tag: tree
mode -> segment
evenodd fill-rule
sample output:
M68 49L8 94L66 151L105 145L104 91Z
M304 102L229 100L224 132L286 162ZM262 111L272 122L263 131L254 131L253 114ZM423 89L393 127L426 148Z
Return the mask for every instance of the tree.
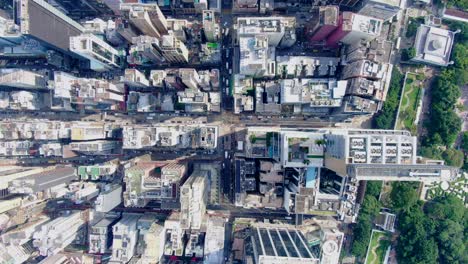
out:
M466 152L468 152L468 131L464 131L466 132L463 132L462 137L462 141L461 148Z
M372 225L369 219L359 219L353 230L353 234L354 238L352 246L351 251L352 254L360 257L364 257L366 253L368 244L370 239Z
M461 263L464 257L465 251L464 239L463 235L464 229L460 223L447 219L440 222L436 235L436 239L439 245L440 257L441 263Z
M410 18L408 22L407 30L405 35L407 38L411 38L415 36L418 28L420 25L420 23L416 20L412 18Z
M462 222L466 213L468 217L468 212L464 205L462 200L457 197L453 195L447 195L449 196L438 197L433 200L429 202L424 206L424 210L427 215L432 218L438 221L438 220L449 219L456 222Z
M418 195L415 189L415 183L411 182L397 182L393 183L392 188L390 195L391 203L393 208L397 210L401 210L405 211L412 207L418 200Z
M370 195L376 198L378 198L380 195L381 190L382 186L382 181L367 181L366 188L366 195Z
M368 215L371 218L373 218L377 216L380 210L381 205L380 204L380 203L375 197L370 195L366 195L363 202L362 207L360 210L360 214Z
M401 211L398 216L398 228L400 232L397 245L397 257L399 263L453 263L458 264L467 263L468 257L465 253L468 240L465 235L468 218L468 209L466 209L462 200L455 196L450 195L445 197L439 197L431 201L426 202L423 207L421 201L413 205L409 210Z
M400 215L400 221L399 228L401 233L398 239L397 251L398 263L437 263L438 254L437 245L431 236L435 228L435 222L431 221L427 218L425 216L419 205L415 204L411 208L411 210L403 211Z
M468 2L465 0L446 0L447 6L450 7L456 7L462 9L468 9Z
M435 145L424 146L420 148L420 152L421 156L433 159L442 159L442 150L436 145L440 145L436 143L433 144ZM438 135L437 133L436 135Z
M445 161L447 165L452 166L458 167L460 168L463 164L464 159L464 155L462 151L451 148L448 148L442 153L442 157L444 161Z
M396 116L396 112L399 104L399 100L402 88L403 79L403 75L395 66L392 72L392 76L389 89L388 91L386 100L383 106L381 111L377 114L374 120L374 124L373 124L375 128L384 129L391 129L393 128Z
M461 69L467 69L468 65L468 46L461 43L457 43L454 48L453 51L453 59L455 63L455 66Z

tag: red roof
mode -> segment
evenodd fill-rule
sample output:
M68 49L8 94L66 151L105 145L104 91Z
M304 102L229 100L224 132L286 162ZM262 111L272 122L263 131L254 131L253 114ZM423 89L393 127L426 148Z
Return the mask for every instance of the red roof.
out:
M464 19L468 19L468 12L466 12L461 10L455 9L446 9L444 13L446 15L457 17Z

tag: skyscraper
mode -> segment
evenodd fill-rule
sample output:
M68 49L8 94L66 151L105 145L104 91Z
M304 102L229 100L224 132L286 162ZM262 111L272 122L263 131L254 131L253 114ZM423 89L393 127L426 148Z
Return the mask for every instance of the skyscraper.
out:
M309 37L309 41L322 41L326 39L338 26L339 18L339 10L338 6L322 6L317 9L318 20L317 18L314 23L307 27L307 31L306 33Z
M59 49L64 52L68 51L70 44L70 38L82 34L85 30L83 26L76 22L54 7L43 0L20 0L18 5L19 11L18 10L20 29L22 34L32 37L43 42L43 43Z
M180 221L181 219L181 228L186 229L200 229L202 223L206 208L208 188L208 171L198 170L193 172L186 182L182 185L180 198L181 208Z

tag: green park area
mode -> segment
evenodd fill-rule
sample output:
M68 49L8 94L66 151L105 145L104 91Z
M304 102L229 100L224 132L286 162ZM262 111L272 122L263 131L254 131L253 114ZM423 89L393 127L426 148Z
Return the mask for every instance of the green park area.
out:
M415 123L416 119L417 111L419 103L423 94L423 84L424 76L420 74L418 75L412 73L408 73L401 98L401 100L396 129L405 129L411 131L413 135L416 135L417 127Z
M385 259L386 252L391 243L386 233L381 231L375 230L374 231L373 229L371 238L369 244L368 251L365 263L368 264L380 264L384 263L384 257Z

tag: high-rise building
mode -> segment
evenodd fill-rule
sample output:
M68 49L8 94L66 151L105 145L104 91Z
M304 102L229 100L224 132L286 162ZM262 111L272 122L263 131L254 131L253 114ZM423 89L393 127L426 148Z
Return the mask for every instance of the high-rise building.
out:
M200 229L202 225L203 219L205 214L208 197L207 197L209 181L208 177L208 171L198 170L193 172L186 182L181 186L180 202L181 206L180 220L181 222L181 228L186 229Z
M363 5L362 6L358 13L364 15L377 18L382 19L386 21L393 17L399 12L400 8L400 4L401 0L365 0L359 5Z
M127 68L126 70L125 68L124 82L128 85L134 87L148 87L150 84L149 80L146 78L145 74L140 71L136 69Z
M175 255L176 256L182 256L184 249L184 243L183 239L185 234L183 229L180 226L180 222L178 218L178 213L172 213L169 218L165 220L164 225L165 234L164 247L164 255L169 256Z
M127 62L130 64L140 65L153 64L161 62L163 58L161 53L158 48L160 43L158 39L154 37L146 36L139 36L134 38L130 47L129 54L127 57Z
M379 36L381 32L383 24L383 20L375 18L349 12L343 12L339 18L338 27L332 34L328 36L326 44L331 47L337 47L339 42L346 44L352 44L357 42L363 40L369 41Z
M105 139L111 136L111 129L105 123L101 122L77 122L73 124L71 130L71 140L75 141L96 140L101 139Z
M232 9L234 13L257 13L259 10L258 0L233 0L233 7Z
M116 207L121 203L122 199L122 186L118 185L111 185L109 184L104 186L100 193L97 197L95 203L95 208L97 212L102 212L106 213L110 211Z
M141 257L142 264L152 264L159 263L160 259L161 259L164 252L165 230L163 226L158 223L153 222L143 237L144 243L146 246Z
M55 72L53 82L49 82L50 87L53 89L53 102L52 109L61 109L69 111L79 110L84 108L93 109L99 108L100 109L117 109L119 103L124 102L124 89L123 85L116 85L106 80L96 79L79 78L64 72Z
M204 31L207 41L212 42L216 42L219 40L221 32L220 26L217 22L215 16L215 12L212 10L203 10L202 16L203 26Z
M159 163L150 161L148 162L140 162L125 170L125 174L124 181L126 185L126 189L123 194L124 200L124 206L129 207L142 207L147 205L150 201L161 202L162 207L178 207L179 189L180 182L185 178L187 167L185 163Z
M17 88L32 89L47 89L47 77L43 74L31 71L19 69L5 69L0 72L0 85L5 86Z
M191 68L180 68L179 71L179 76L184 84L190 89L194 89L196 90L198 89L198 85L200 82L200 77L198 73L195 69Z
M129 43L135 44L133 42L133 38L138 37L138 29L137 29L127 20L120 17L115 20L115 26L117 33L118 33Z
M103 40L97 37L93 34L88 33L76 36L70 38L70 50L75 53L86 58L90 60L90 69L97 71L105 71L113 68L117 68L121 67L121 59L122 53L111 46Z
M171 19L167 19L168 25L168 30L173 32L171 33L178 39L184 42L186 42L186 34L185 30L188 26L189 25L189 21L185 19L179 19L169 18Z
M239 39L242 37L249 37L266 36L268 39L268 45L275 47L281 46L282 47L291 47L296 41L296 17L240 17L237 20L237 38Z
M107 7L113 11L115 15L119 16L121 14L120 9L120 5L125 1L123 0L103 0L103 1Z
M162 13L157 4L150 4L128 3L120 5L120 9L125 12L128 12L128 17L131 23L135 25L140 31L146 35L158 38L167 33L167 22L165 17Z
M254 260L256 264L278 263L276 264L299 263L316 264L320 263L318 256L315 255L311 247L301 231L291 226L271 225L258 223L252 227L251 237Z
M326 4L331 5L336 5L351 8L349 7L354 7L363 0L325 0ZM320 1L315 0L317 4Z
M11 46L15 46L21 44L22 39L22 35L20 31L20 27L19 26L15 24L14 20L10 19L7 19L0 16L0 47Z
M117 153L119 146L120 143L118 141L102 140L96 140L92 141L74 142L73 142L69 144L71 150L78 152L85 155L106 155L114 153L115 154Z
M34 247L38 248L40 255L45 256L49 256L57 254L61 250L72 243L77 237L79 232L85 225L84 217L81 212L75 212L68 215L59 217L41 226L40 229L33 234L33 243Z
M242 37L239 39L240 57L239 67L240 67L239 73L243 75L254 77L264 77L262 76L270 77L274 76L276 72L275 51L275 47L269 47L269 40L267 36L262 34L260 34L253 37Z
M88 180L97 181L102 179L107 180L111 180L113 176L117 171L118 167L118 164L115 164L107 163L105 164L98 164L87 166L79 166L77 170L80 178L80 180L84 180L84 181Z
M51 167L39 172L30 174L16 178L14 175L9 185L8 189L10 193L29 194L35 194L39 192L44 192L55 186L68 183L77 178L75 169L72 167Z
M344 239L344 233L340 231L336 228L324 228L320 230L321 248L321 260L320 264L332 264L339 263L340 253L342 248L342 244Z
M34 219L28 219L28 222L8 231L1 236L1 241L6 245L16 245L21 246L26 244L31 240L33 235L35 231L40 229L40 226L50 221L50 217L42 214L41 215L35 216Z
M116 223L117 219L116 217L110 217L110 216L102 219L90 227L88 243L90 244L88 249L89 253L94 254L103 254L110 253L110 247L112 244L112 229L114 224Z
M214 217L210 216L207 221L207 226L205 239L204 250L204 254L205 258L204 263L207 264L215 264L222 263L224 260L223 255L224 257L225 239L225 231L227 219L219 217Z
M422 160L417 157L417 139L407 131L361 130L331 130L330 133L325 135L327 146L324 157L324 166L336 172L338 175L351 177L360 180L379 180L420 181L431 182L451 179L456 175L457 171L452 167L441 165L440 163Z
M64 52L68 51L70 47L70 37L80 36L85 31L84 27L67 16L62 12L45 1L43 0L20 0L17 5L21 32L24 35L33 37L54 48L57 48Z
M138 232L137 226L137 222L140 217L140 215L125 214L121 219L121 220L112 227L113 233L112 252L111 263L127 263L131 260L134 255L137 242Z
M312 24L306 27L306 33L310 41L323 41L338 27L339 17L339 6L321 6L316 9L318 15L316 19L314 20Z
M160 40L160 44L159 48L162 55L165 61L169 63L187 63L189 60L189 51L184 43L178 39L172 34L163 35Z

